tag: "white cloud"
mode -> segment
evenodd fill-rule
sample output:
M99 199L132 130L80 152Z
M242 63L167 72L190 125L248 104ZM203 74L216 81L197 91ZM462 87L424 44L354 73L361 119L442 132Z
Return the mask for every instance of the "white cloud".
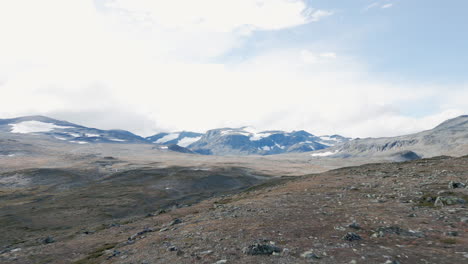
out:
M380 4L377 2L373 2L375 3L372 3L366 6L363 10L364 11L368 11L368 10L376 7Z
M263 51L237 63L214 63L212 59L238 47L258 29L277 30L315 21L332 13L307 8L302 1L274 0L270 1L224 0L184 1L182 6L180 0L168 1L114 0L112 11L98 11L92 1L43 0L39 1L16 0L0 2L0 31L3 35L0 50L0 117L9 117L31 114L42 114L103 129L120 128L147 135L160 130L192 130L201 131L216 127L253 125L260 129L306 129L317 134L340 133L349 136L366 136L391 135L429 128L436 120L468 110L466 106L468 96L462 86L456 100L450 97L438 86L416 86L411 83L395 83L371 77L365 64L357 59L333 50L305 47L285 47ZM398 111L402 103L415 104L422 98L437 98L441 101L440 116L428 118L409 118Z
M385 9L390 8L394 5L392 3L388 3L388 4L381 5L383 6L381 8Z
M320 56L324 58L335 59L337 57L336 53L331 52L327 52L325 53L321 53Z
M305 49L300 52L300 55L303 61L308 64L319 63L324 62L327 60L334 59L338 58L337 57L336 53L332 52L314 53L306 49Z
M197 32L201 31L216 32L231 32L237 29L247 26L262 30L275 30L299 25L314 21L318 21L323 18L332 14L330 11L309 9L303 1L297 0L202 0L195 1L187 0L115 0L111 2L108 2L107 6L118 11L124 11L129 15L139 20L146 20L164 28L180 30L187 32Z
M363 10L364 12L374 8L378 8L379 7L383 9L385 9L393 7L395 5L392 3L388 3L382 4L381 2L377 1L366 6Z

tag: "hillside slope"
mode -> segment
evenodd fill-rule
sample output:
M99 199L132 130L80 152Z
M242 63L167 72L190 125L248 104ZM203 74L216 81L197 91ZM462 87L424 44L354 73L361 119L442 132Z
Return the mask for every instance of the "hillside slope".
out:
M2 263L141 263L331 263L465 263L468 259L468 237L466 233L468 226L468 215L465 207L468 200L468 189L464 188L468 177L468 156L460 158L438 158L399 163L374 164L340 169L328 172L291 179L279 179L248 190L239 194L207 200L193 206L175 209L165 213L139 219L116 226L109 226L91 233L81 233L68 237L59 237L55 242L23 248L13 247L0 255Z
M28 116L9 119L0 119L0 132L27 135L45 135L57 140L77 144L100 143L148 143L145 139L130 132L123 130L102 130L83 126L64 121L54 119L42 116Z
M338 158L361 157L384 157L391 160L399 161L443 155L458 156L466 155L468 152L468 115L464 115L444 122L433 129L409 135L394 137L357 139L335 146L324 151L322 156L329 156ZM313 155L320 156L320 152L311 154Z

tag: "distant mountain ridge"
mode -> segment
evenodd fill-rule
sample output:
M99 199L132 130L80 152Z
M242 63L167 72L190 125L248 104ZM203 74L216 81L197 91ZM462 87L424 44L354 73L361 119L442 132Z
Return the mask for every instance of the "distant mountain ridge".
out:
M258 132L248 127L240 128L224 128L209 130L198 140L186 147L199 154L212 155L269 155L287 153L308 152L327 148L336 144L348 141L350 139L338 135L328 136L323 136L319 137L302 130L290 132L280 131L262 131Z
M43 116L27 116L9 119L0 119L0 132L21 134L44 135L48 136L55 140L75 144L111 143L118 144L154 144L156 148L185 153L194 153L206 155L271 155L275 154L307 152L325 149L350 140L351 139L339 135L323 136L316 136L303 130L290 132L280 131L257 131L249 127L212 129L204 133L191 132L187 131L167 133L160 133L144 138L124 130L104 130L82 126L65 121L58 120Z
M9 119L0 119L0 131L21 134L36 134L47 135L58 140L78 144L101 143L148 143L145 139L128 131L122 130L102 130L83 126L64 121L54 119L43 116L28 116L24 117L21 117Z
M432 129L413 134L394 137L357 139L326 149L326 152L312 153L312 156L321 157L326 156L339 158L356 157L372 157L385 156L393 160L399 161L437 156L443 155L460 156L468 154L468 115L463 115L458 117L444 121L444 122Z
M276 130L266 131L257 131L251 127L231 128L221 128L209 130L205 133L199 133L186 131L166 133L161 133L144 138L124 130L104 130L86 127L65 121L58 120L43 116L30 116L7 119L0 119L0 134L5 133L20 135L40 135L45 136L52 140L69 144L94 144L98 143L119 144L151 144L156 149L185 153L209 155L267 155L310 152L311 157L321 158L325 157L338 158L358 157L363 158L383 157L395 161L401 161L441 155L466 155L468 151L468 115L464 115L443 122L434 128L426 131L403 136L379 138L351 139L339 135L323 136L316 136L303 130L289 132Z

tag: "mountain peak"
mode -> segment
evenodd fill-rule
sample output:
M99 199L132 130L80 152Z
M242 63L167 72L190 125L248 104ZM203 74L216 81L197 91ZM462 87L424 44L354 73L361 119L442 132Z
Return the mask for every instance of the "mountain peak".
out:
M463 127L467 128L468 126L468 115L462 115L455 118L450 119L443 122L436 127L434 128L439 130L442 129L447 129L457 127Z

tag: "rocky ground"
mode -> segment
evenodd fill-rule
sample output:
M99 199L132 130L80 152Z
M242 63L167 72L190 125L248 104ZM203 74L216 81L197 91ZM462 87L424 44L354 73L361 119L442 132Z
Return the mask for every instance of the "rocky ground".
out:
M90 231L82 231L67 237L44 237L40 244L28 247L12 246L0 254L0 262L5 263L224 263L430 263L468 263L468 211L466 207L468 200L468 156L460 158L441 157L401 163L373 164L339 169L323 173L293 178L279 178L237 194L209 199L191 206L157 211L144 217Z

